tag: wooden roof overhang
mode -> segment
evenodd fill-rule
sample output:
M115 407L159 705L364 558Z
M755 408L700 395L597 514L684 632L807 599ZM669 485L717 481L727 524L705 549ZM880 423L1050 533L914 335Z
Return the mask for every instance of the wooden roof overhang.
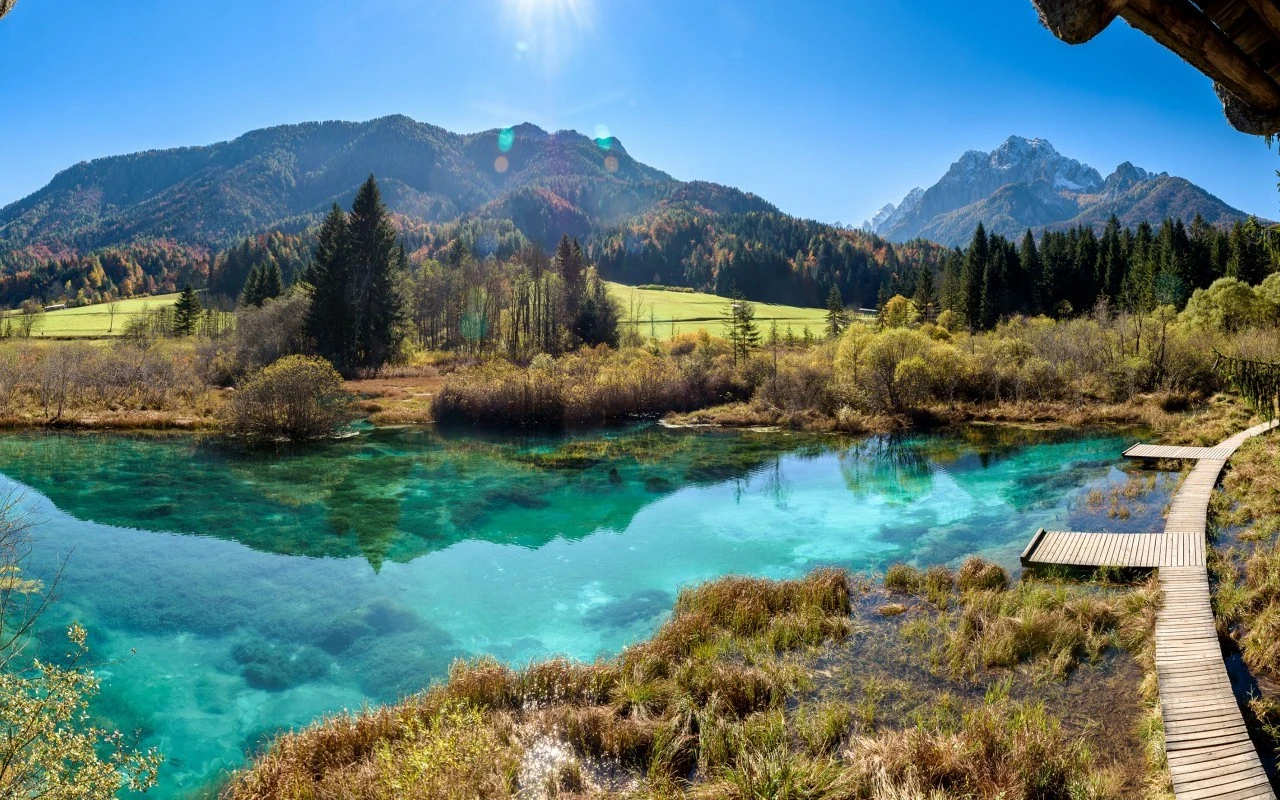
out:
M1032 0L1044 25L1060 39L1074 45L1090 40L1119 17L1146 33L1215 81L1215 89L1222 102L1227 119L1235 128L1246 133L1269 136L1280 133L1280 6L1273 0Z
M13 7L16 3L17 0L0 0L0 18L4 17Z

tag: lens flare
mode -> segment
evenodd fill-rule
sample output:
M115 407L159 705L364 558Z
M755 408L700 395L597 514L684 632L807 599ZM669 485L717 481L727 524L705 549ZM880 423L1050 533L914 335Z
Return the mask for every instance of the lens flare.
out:
M509 161L505 156L499 155L494 162L494 170L500 174L505 173L509 167Z
M503 153L509 152L513 145L514 141L514 130L511 128L504 128L499 133L497 139L497 143L499 150Z
M607 172L612 173L618 172L619 164L618 160L614 155L609 155L604 160L604 166Z

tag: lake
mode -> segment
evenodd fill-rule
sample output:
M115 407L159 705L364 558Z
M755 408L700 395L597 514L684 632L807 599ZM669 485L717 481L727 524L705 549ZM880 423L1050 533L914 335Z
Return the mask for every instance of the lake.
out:
M673 430L647 425L566 437L497 437L410 428L368 429L351 438L284 453L247 454L195 436L29 433L0 435L0 465L36 519L33 571L47 575L63 566L59 600L43 620L35 651L50 658L65 651L65 626L74 619L86 625L104 692L93 708L99 722L141 735L167 755L156 796L179 797L210 783L279 731L331 712L394 700L442 676L453 659L489 654L516 665L558 653L588 660L650 635L681 587L730 573L789 578L828 563L870 572L897 561L953 565L975 553L1015 569L1021 549L1036 528L1151 530L1167 495L1164 484L1126 521L1110 515L1097 496L1127 480L1120 453L1135 437L974 427L955 435L856 439L776 433Z

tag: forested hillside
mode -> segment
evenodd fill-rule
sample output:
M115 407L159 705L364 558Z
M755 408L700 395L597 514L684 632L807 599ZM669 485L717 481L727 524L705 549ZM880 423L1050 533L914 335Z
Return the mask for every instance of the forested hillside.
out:
M1232 274L1229 262L1252 263L1255 250L1270 259L1269 238L1253 221L1227 233L1228 211L1214 206L1188 228L1177 219L1184 210L1206 205L1203 191L1181 179L1152 175L1126 163L1104 181L1093 169L1057 154L1047 142L1012 139L992 154L968 153L938 185L887 211L877 229L902 232L909 220L937 213L931 224L943 240L968 241L978 223L997 237L973 277L965 277L966 257L921 238L893 244L880 235L791 217L755 195L713 183L680 181L633 159L617 139L594 140L572 131L549 133L529 124L463 136L401 116L360 123L310 123L253 131L231 142L101 159L71 167L38 192L0 211L0 305L12 307L28 298L77 305L125 296L180 290L187 282L233 304L255 272L288 285L308 268L320 220L335 201L346 207L373 170L414 276L431 264L447 263L454 243L476 258L508 262L536 247L548 252L565 236L579 240L586 258L604 278L626 283L680 286L756 300L821 307L834 286L846 306L875 307L894 294L920 295L926 306L951 308L987 322L1012 311L1058 313L1089 308L1100 294L1117 303L1180 302L1215 276ZM1007 246L1028 227L1043 227L1042 256L1027 269L1020 247ZM1091 212L1115 211L1107 229L1074 217L1080 198L1089 198ZM980 285L993 287L986 311L956 298Z

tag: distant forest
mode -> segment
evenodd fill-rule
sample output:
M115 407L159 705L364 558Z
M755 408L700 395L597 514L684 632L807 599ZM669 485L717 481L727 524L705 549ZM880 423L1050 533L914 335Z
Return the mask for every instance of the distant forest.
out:
M584 259L604 278L625 283L684 286L728 296L736 292L751 300L821 307L834 286L847 306L875 308L897 293L912 298L925 314L952 309L975 328L987 328L1013 313L1067 316L1088 311L1102 298L1118 309L1147 310L1166 303L1180 308L1194 290L1226 275L1256 284L1280 264L1280 245L1273 231L1251 218L1224 231L1197 219L1124 228L1113 218L1100 235L1087 226L1012 240L977 229L968 247L950 249L922 240L895 245L869 233L835 227L771 211L713 214L682 208L664 208L590 235L583 242ZM80 254L30 247L0 255L0 305L14 307L32 296L45 303L87 304L127 296L178 291L187 283L207 289L207 303L232 308L256 274L260 280L277 272L286 287L308 271L316 242L316 229L300 233L274 232L251 237L221 252L164 241L147 241ZM445 274L463 251L478 262L529 264L539 250L510 219L472 218L446 223L421 223L397 216L392 221L406 249L410 276Z

